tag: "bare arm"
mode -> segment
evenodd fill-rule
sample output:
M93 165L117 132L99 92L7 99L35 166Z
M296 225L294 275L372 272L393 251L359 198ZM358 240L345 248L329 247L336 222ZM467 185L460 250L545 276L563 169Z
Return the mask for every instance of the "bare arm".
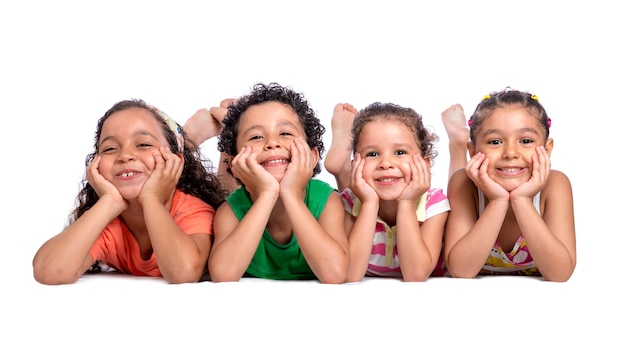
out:
M222 204L218 210L214 221L215 233L215 243L209 258L208 266L211 279L216 282L227 281L237 281L242 277L249 265L260 242L278 198L280 187L277 180L255 160L259 152L252 152L251 147L245 147L230 163L236 176L242 180L251 196L253 202L251 208L239 222L228 203Z
M85 271L93 264L94 260L89 251L101 233L109 223L127 208L128 204L123 198L115 186L105 179L99 172L98 168L101 158L97 155L87 168L86 173L87 180L100 197L98 201L69 227L42 245L36 254L33 261L34 276L37 281L44 284L63 284L76 282Z
M447 268L450 274L455 277L471 278L476 276L484 264L496 240L508 208L508 201L495 201L488 204L482 215L478 219L476 194L476 188L464 170L458 170L451 178L448 185L448 197L451 209L449 214L445 232L444 255Z
M375 191L366 181L363 177L364 159L357 153L351 167L349 178L349 186L351 190L361 202L361 208L356 218L350 215L346 216L345 228L349 239L349 245L350 259L347 280L351 282L361 281L367 272L372 252L372 248L380 205L379 198Z
M280 197L286 209L287 216L303 254L313 272L322 283L341 283L345 282L349 262L347 238L344 227L344 209L340 196L336 193L331 194L318 221L310 212L304 202L302 193L311 177L313 168L319 159L319 155L316 149L311 150L304 138L296 138L291 146L291 160L280 183Z
M549 153L543 145L536 148L536 154L532 156L532 174L530 179L510 192L511 207L522 234L535 263L544 278L551 281L567 281L574 270L576 263L575 234L572 191L569 179L560 171L551 171ZM543 202L543 216L538 213L532 203L533 197L540 191Z
M60 233L50 239L41 246L33 258L34 279L43 284L66 284L76 282L89 267L93 264L94 260L90 253L91 248L102 231L125 207L123 203L104 195L95 205L88 210L78 219Z
M169 211L169 202L174 194L177 183L182 174L184 163L183 155L177 155L171 152L168 147L160 147L159 152L154 154L155 168L141 190L138 200L142 208L142 216L159 269L165 280L171 283L182 283L197 282L205 271L209 252L211 245L211 238L209 234L199 234L187 235L175 222Z
M418 220L415 209L418 201L431 186L430 164L423 159L419 153L412 157L410 165L411 169L411 180L399 198L396 216L398 257L404 281L425 281L433 271L441 253L443 238L443 231L448 212L427 219L421 226Z
M215 242L209 257L208 270L213 282L237 281L241 278L250 264L260 242L273 208L277 199L277 193L268 192L259 195L248 212L240 222L237 218L228 203L222 204L218 209L214 220Z

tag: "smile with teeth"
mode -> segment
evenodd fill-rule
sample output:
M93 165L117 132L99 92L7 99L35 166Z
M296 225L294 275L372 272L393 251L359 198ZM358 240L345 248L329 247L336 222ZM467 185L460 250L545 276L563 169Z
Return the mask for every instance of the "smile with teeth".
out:
M377 182L386 183L392 182L397 180L401 178L399 177L384 177L386 178L382 178L376 179Z
M499 168L497 169L503 172L517 172L523 169L518 167L514 168L512 167L510 168Z
M119 175L122 177L129 177L134 175L138 173L136 172L124 172Z
M264 165L268 165L284 163L288 163L290 161L286 159L274 159L272 160L266 161L261 164Z

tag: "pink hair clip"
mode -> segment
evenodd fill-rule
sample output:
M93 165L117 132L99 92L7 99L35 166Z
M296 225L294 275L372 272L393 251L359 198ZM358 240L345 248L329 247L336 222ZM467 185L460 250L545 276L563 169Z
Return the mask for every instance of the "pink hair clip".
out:
M471 127L473 123L473 120L470 118L468 121L468 126Z
M552 124L551 120L552 119L548 117L547 120L547 124L548 128L550 128Z

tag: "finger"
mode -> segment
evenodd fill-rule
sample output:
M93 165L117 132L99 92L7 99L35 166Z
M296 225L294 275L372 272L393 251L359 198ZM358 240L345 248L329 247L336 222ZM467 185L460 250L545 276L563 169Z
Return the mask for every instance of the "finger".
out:
M414 162L412 168L415 172L417 176L417 180L422 184L430 184L430 171L428 165L421 155L418 154L414 156Z

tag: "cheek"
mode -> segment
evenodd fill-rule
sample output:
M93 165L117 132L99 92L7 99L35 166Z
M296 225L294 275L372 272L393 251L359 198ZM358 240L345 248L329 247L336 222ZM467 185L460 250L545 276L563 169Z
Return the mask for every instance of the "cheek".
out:
M98 165L98 172L102 175L108 180L111 180L112 176L113 170L114 159L107 155L103 155Z
M373 172L375 171L376 167L376 163L371 160L367 160L366 158L363 168L363 177L367 179L368 178L372 178Z

